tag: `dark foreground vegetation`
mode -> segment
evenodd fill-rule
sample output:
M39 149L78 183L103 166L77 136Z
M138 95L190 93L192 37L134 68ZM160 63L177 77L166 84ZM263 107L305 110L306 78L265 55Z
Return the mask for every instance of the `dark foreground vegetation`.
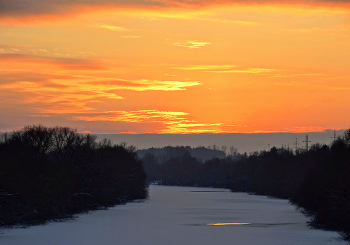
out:
M168 147L167 151L172 154L164 155L154 154L150 152L143 154L142 158L149 182L165 185L195 186L228 188L234 191L240 191L280 198L288 199L304 213L310 216L312 226L328 230L338 230L345 240L350 241L350 130L346 130L344 136L336 139L330 146L315 144L308 151L302 150L294 152L288 149L272 147L270 151L256 152L248 156L237 154L222 158L213 158L202 163L184 147Z
M145 199L149 193L146 183L146 176L142 166L142 162L137 159L134 148L123 145L113 145L108 139L97 142L95 136L78 134L74 130L64 127L47 128L39 125L26 127L22 130L2 136L0 143L0 226L26 225L42 223L48 220L58 220L69 218L74 214L124 203L138 199Z

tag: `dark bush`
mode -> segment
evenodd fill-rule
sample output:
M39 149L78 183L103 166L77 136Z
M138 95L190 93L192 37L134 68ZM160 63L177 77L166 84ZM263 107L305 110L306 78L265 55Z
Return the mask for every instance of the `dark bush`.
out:
M75 130L63 127L48 128L41 125L37 126L31 126L4 136L0 144L0 225L9 225L39 223L49 220L66 218L75 213L106 207L138 199L146 198L148 191L146 183L146 176L141 162L136 158L135 148L122 145L114 145L108 140L97 141L95 136L78 134Z

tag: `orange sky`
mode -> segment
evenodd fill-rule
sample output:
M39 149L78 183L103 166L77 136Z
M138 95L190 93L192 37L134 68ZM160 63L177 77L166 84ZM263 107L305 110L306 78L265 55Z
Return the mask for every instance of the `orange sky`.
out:
M81 132L104 133L210 133L297 132L322 131L326 129L344 129L350 127L350 5L341 0L305 1L243 1L170 1L74 0L70 1L48 0L0 0L0 95L0 132L16 130L28 125L41 123L46 126L69 126Z

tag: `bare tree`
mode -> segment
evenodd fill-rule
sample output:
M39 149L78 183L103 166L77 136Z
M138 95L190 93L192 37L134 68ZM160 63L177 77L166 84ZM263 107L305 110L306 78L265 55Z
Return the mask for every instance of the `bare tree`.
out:
M230 146L229 153L229 155L234 156L236 156L238 151L238 149L236 147L232 146Z

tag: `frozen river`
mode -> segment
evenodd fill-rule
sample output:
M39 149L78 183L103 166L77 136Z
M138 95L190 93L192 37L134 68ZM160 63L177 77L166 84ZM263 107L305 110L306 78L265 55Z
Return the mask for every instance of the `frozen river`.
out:
M88 214L82 214L74 221L50 223L46 225L36 226L25 229L15 229L3 230L0 236L0 245L11 245L111 245L205 245L221 244L250 245L301 245L344 244L346 243L337 239L338 233L309 229L306 225L307 219L285 200L275 199L270 199L266 197L250 195L243 193L234 193L221 189L178 187L150 186L150 199L142 203L131 203L114 207L108 210L95 211ZM217 223L251 223L243 225L234 224L228 225L212 225Z

